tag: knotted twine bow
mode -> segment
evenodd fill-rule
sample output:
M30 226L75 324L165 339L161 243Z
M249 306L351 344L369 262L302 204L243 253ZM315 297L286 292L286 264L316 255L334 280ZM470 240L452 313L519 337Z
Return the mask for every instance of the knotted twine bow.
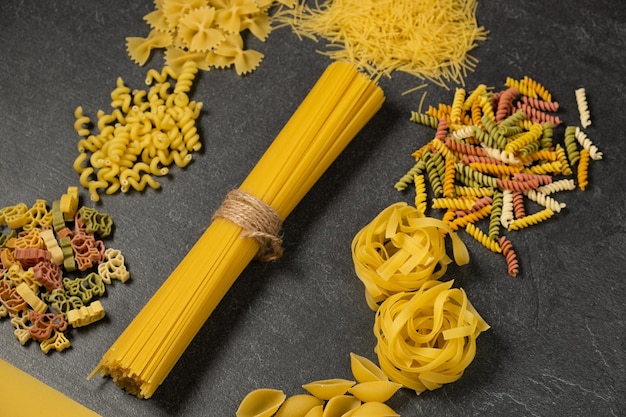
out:
M271 206L259 199L241 190L234 190L229 192L221 205L211 219L221 218L225 219L235 224L243 229L241 236L255 239L259 245L259 249L256 258L261 261L266 262L275 260L281 257L283 252L282 244L282 240L279 235L282 224L282 220L275 210Z

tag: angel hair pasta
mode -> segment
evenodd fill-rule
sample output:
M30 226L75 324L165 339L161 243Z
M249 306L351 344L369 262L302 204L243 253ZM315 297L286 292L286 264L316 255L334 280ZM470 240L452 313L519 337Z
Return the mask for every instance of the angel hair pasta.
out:
M389 297L380 306L376 313L374 328L374 333L377 339L376 352L382 369L392 380L419 393L439 388L444 384L453 382L459 379L474 358L476 350L476 340L480 333L486 330L490 327L476 311L461 288L452 288L453 282L427 281L418 291L400 292Z
M478 60L468 53L476 47L478 42L486 40L488 32L484 27L478 25L475 14L477 5L475 0L330 0L318 3L314 9L303 2L295 7L278 11L273 17L278 26L290 26L296 35L316 40L319 36L329 42L327 50L322 52L334 60L350 62L372 75L390 76L393 71L405 72L445 87L450 81L462 84L466 73L474 69Z

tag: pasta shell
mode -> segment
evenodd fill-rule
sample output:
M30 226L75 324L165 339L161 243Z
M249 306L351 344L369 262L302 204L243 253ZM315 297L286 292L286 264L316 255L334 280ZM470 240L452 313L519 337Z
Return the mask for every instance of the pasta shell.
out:
M358 382L361 383L377 381L388 381L387 375L372 361L366 358L353 353L351 353L351 367L353 375Z
M349 389L349 392L363 402L384 402L391 398L402 386L402 384L389 381L372 381L358 384Z
M236 417L268 417L273 416L285 400L286 396L283 391L274 389L263 388L252 391L245 396L236 412Z
M361 405L361 401L354 397L350 395L340 395L329 399L324 408L323 412L322 417L341 417L352 410L356 409Z
M334 397L343 395L356 383L354 381L343 379L328 379L326 380L320 380L309 383L302 386L302 387L314 396L323 400L329 400Z
M369 402L363 404L346 415L342 417L399 417L400 415L391 408L385 404L380 402Z
M274 417L306 417L310 411L316 407L323 405L323 400L317 398L311 395L305 394L300 394L289 397L282 405Z
M323 405L319 405L312 408L304 417L323 417Z

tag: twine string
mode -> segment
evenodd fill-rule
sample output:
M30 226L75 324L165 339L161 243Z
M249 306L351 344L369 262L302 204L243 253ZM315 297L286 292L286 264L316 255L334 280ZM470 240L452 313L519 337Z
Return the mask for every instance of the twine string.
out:
M252 195L240 190L232 190L227 195L221 205L213 215L212 220L218 218L222 218L235 224L243 229L241 236L255 239L259 245L259 250L257 253L256 258L261 261L266 262L275 260L281 257L283 252L282 243L282 239L279 235L282 225L282 220L278 214L271 206Z

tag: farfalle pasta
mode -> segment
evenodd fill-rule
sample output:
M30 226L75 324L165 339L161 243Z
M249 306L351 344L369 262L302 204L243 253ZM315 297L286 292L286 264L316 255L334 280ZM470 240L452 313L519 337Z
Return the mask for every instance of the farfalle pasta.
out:
M179 72L186 61L195 61L197 69L207 71L213 68L225 68L234 66L238 75L248 74L256 69L261 63L263 56L261 52L245 48L242 33L248 31L259 40L265 41L271 32L271 22L270 9L279 3L283 7L294 7L296 2L289 0L161 0L155 2L155 9L143 17L151 29L146 37L130 36L126 38L127 51L130 58L140 66L146 65L154 49L164 49L165 64Z
M474 358L476 350L476 338L489 327L469 301L465 292L459 288L452 288L453 281L442 282L432 280L425 283L416 291L396 293L385 300L376 312L374 331L377 341L376 350L381 368L391 380L397 382L419 394L427 390L433 390L459 379Z

